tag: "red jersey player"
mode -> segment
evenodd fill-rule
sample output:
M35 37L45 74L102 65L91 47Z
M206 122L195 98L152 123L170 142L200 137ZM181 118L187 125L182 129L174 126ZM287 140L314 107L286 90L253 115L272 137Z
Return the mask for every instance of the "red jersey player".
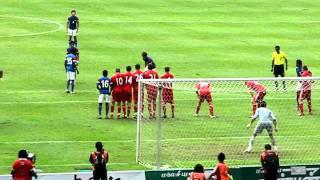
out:
M118 107L117 116L118 120L120 117L121 109L121 105L123 88L124 80L119 68L116 68L116 72L115 73L112 77L111 79L112 87L112 96L111 113L110 118L112 119L114 115L114 107L116 101L117 103L117 109Z
M138 90L139 92L138 81L141 79L143 79L143 71L140 70L140 64L136 64L135 67L136 71L133 73L134 77L133 84L133 91L134 107L134 111L135 113L134 115L135 117L138 109ZM143 94L142 94L141 95L143 100ZM143 93L143 90L142 92Z
M297 115L302 116L304 116L304 113L303 100L306 99L308 103L308 108L310 116L312 113L312 111L311 97L312 81L310 80L304 80L300 83L302 83L299 98L299 110L301 112ZM301 77L312 77L312 72L308 70L308 68L307 66L303 66L303 70L301 74Z
M258 106L258 102L263 100L266 94L266 89L263 85L258 83L259 82L253 81L248 81L244 84L249 88L251 96L252 96L252 115L254 115Z
M201 81L195 85L196 91L197 89L196 93L198 96L198 100L199 98L198 104L196 110L196 114L195 112L194 116L198 116L200 109L202 103L206 100L208 102L209 106L210 118L215 118L216 116L214 114L214 110L212 98L211 91L211 84L209 82Z
M150 117L151 118L155 118L156 114L156 107L157 91L157 87L153 85L147 85L146 90L147 88L148 105L148 109ZM153 67L150 63L148 66L148 71L147 71L143 74L143 78L146 79L158 79L158 73L156 71L152 70L153 68Z
M163 102L163 106L164 118L166 118L167 117L166 112L166 104L169 103L171 104L172 116L173 119L174 117L174 99L173 94L172 83L165 83L163 89L162 94ZM170 67L165 67L165 75L164 73L161 77L161 79L173 79L174 77L175 76L170 73Z
M134 76L132 72L131 74L131 66L127 66L126 69L127 72L122 74L122 75L124 82L123 88L122 101L122 108L124 116L124 118L129 117L130 115L131 108L132 96L133 80ZM127 104L127 109L126 108L126 102ZM126 113L126 109L127 111Z

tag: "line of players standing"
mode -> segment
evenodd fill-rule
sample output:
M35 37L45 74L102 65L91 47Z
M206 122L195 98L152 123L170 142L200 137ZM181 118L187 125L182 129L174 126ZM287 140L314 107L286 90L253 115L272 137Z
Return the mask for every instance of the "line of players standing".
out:
M102 120L102 108L103 102L105 102L106 114L106 119L110 118L114 118L115 105L117 105L117 119L121 118L121 108L122 110L122 118L129 118L130 116L132 104L132 98L134 103L134 113L133 117L136 117L138 109L138 81L141 79L158 79L159 76L156 70L156 65L152 59L152 58L148 56L146 52L142 52L142 57L145 62L146 68L142 71L139 63L135 65L135 72L131 73L133 67L129 66L126 67L126 72L121 73L120 69L116 67L115 73L110 79L108 76L108 71L103 69L102 77L97 80L96 86L100 93L98 100L98 118ZM150 85L146 85L147 96L148 106L149 118L155 118L156 116L157 87ZM167 118L166 111L166 105L167 103L171 104L172 118L174 118L174 103L173 92L172 87L166 85L162 92L164 118ZM170 72L170 67L165 67L165 73L159 78L166 79L171 79L175 77ZM109 105L111 101L111 112L109 117ZM144 94L141 94L143 99Z

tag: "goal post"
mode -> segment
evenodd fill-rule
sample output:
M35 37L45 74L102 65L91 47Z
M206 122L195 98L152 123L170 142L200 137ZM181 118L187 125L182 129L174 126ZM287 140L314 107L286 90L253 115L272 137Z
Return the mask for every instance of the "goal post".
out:
M267 102L267 108L271 109L275 115L277 120L278 132L273 132L276 141L276 145L281 158L281 165L298 164L312 164L320 162L320 143L320 111L320 77L309 77L305 78L218 78L196 79L144 79L139 81L137 124L136 162L151 168L190 168L199 162L206 167L213 167L218 153L223 152L227 155L227 162L231 167L259 165L259 156L266 143L271 144L268 132L265 130L255 138L252 153L244 153L244 152L259 120L258 118L251 128L247 130L246 126L249 122L257 102L261 97L257 94L261 91L265 91L263 100ZM200 88L199 83L210 84L210 89L212 100L212 107L207 101L211 102L207 97L203 98L200 92L197 96L196 91ZM199 105L199 96L202 102L198 115L194 116ZM299 116L302 102L304 116ZM252 88L251 82L261 86ZM172 108L174 112L174 117L171 116ZM173 102L170 101L173 92ZM312 97L310 103L308 97ZM312 108L310 114L308 108ZM213 111L213 117L210 112ZM163 116L166 111L166 117Z

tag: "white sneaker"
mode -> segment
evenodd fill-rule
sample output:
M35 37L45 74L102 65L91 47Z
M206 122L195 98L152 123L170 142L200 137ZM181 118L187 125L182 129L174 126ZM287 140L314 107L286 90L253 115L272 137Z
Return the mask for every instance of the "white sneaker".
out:
M197 114L192 115L195 117L196 117L200 116Z
M217 117L214 115L210 115L211 120L212 119Z
M252 152L252 148L249 148L249 147L243 152L246 153L251 153Z

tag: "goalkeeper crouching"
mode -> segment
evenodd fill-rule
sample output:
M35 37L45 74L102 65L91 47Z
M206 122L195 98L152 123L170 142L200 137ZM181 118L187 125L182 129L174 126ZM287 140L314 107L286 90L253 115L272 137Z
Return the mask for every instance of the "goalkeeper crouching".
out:
M253 146L252 148L255 139L257 135L262 133L264 129L266 129L271 140L272 145L275 151L277 151L276 143L275 139L273 135L273 131L274 129L276 133L278 131L277 128L277 122L274 114L271 110L267 108L267 103L264 101L259 101L258 104L259 107L255 113L252 117L251 122L247 125L247 129L249 129L252 125L255 120L259 117L259 121L258 124L257 124L253 134L250 139L248 147L245 151L245 153L246 153L252 152Z

